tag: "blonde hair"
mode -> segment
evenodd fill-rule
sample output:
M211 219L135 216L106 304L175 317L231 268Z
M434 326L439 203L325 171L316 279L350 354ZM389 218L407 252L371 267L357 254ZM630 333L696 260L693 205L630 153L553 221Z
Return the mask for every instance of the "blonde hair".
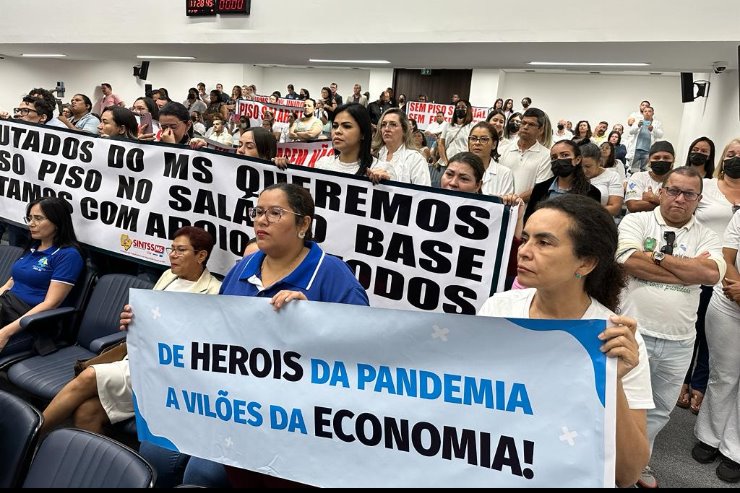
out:
M740 136L731 140L724 148L722 153L717 167L715 170L714 177L718 179L724 179L724 160L726 159L726 155L728 151L730 146L734 144L740 144Z
M375 133L372 140L372 153L377 156L381 148L385 145L382 138L382 123L387 114L397 114L403 131L403 138L402 145L404 145L410 149L416 149L416 145L413 141L413 134L411 124L406 115L400 108L388 108L381 116Z

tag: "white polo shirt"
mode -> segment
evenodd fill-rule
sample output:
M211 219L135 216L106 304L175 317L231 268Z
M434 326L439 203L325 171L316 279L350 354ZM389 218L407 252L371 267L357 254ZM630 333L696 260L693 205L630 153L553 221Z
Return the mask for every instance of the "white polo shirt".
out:
M551 169L549 150L537 141L528 149L522 152L519 148L518 141L514 141L504 149L500 151L502 156L499 159L499 164L508 168L512 171L515 189L515 193L520 194L532 190L535 184L545 181L553 176Z
M651 187L653 192L657 195L659 189L662 188L662 181L657 181L653 180L648 171L641 171L633 174L628 181L627 187L625 193L625 201L636 200L642 200L643 193Z
M629 276L628 286L622 293L621 313L636 319L642 333L659 339L676 340L687 340L695 338L695 325L700 293L700 285L669 284L649 281ZM673 255L677 257L694 258L704 252L710 252L710 257L718 266L720 279L725 276L726 264L723 258L720 239L713 231L696 222L693 216L687 224L680 228L668 227L660 212L660 206L653 211L633 213L626 216L619 224L619 242L616 257L618 262L623 263L636 251L648 251L645 247L647 239L655 239L655 251L666 245L663 234L668 231L676 232Z
M483 182L481 192L486 195L494 195L500 197L504 195L514 193L514 182L512 172L507 168L502 166L491 158L487 169L483 176Z
M622 378L623 389L630 409L651 409L655 407L652 396L652 390L650 377L648 356L643 339L638 330L634 337L638 343L639 359L638 365ZM537 289L529 288L530 289L514 290L495 294L484 303L477 315L482 316L530 319L529 310ZM581 318L583 320L594 319L608 321L613 312L592 297L591 304Z

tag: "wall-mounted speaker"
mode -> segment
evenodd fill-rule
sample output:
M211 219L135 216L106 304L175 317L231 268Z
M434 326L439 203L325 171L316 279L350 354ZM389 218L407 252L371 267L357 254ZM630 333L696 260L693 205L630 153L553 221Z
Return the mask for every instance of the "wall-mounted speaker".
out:
M681 95L683 103L692 102L695 100L694 92L693 73L687 73L683 72L680 74L681 86Z

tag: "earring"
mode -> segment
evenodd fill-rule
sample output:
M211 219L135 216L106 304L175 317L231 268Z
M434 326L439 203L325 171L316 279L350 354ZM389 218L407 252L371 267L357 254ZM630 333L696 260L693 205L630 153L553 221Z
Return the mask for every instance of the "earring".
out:
M306 233L302 231L298 233L298 237L302 239L306 237L305 236Z
M584 276L583 275L577 272L575 273L575 277L576 279L580 279Z

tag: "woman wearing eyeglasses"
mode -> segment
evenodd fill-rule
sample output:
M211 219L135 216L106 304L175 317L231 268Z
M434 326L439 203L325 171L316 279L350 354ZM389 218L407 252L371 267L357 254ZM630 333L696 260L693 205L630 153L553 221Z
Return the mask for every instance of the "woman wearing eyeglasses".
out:
M42 433L48 432L72 416L74 427L99 433L103 432L105 426L123 421L134 416L134 410L128 358L124 357L121 361L93 365L87 368L65 386L45 409ZM186 226L175 232L171 247L167 248L171 267L159 279L153 289L171 292L181 292L201 294L218 294L221 284L206 268L206 264L215 243L213 237L206 231L200 228ZM164 468L159 467L162 473L157 485L163 485L170 480ZM185 463L179 463L180 475L185 467ZM173 486L179 483L174 483L167 486Z
M59 307L74 286L84 266L84 262L80 247L76 238L71 216L72 206L62 198L48 197L32 201L27 207L25 220L28 225L32 242L30 247L12 266L12 276L0 289L0 355L4 356L29 349L33 344L33 336L22 331L20 321L23 317Z
M220 294L269 298L276 311L289 303L304 300L361 305L369 305L366 292L355 278L350 268L339 258L326 254L313 240L311 227L315 213L314 201L308 191L302 187L293 184L279 183L263 190L258 199L256 207L250 209L249 213L254 223L254 230L259 250L241 260L232 268L223 281ZM193 457L187 466L183 480L188 484L204 486L222 486L219 482L225 467L217 463ZM248 482L252 486L260 485L262 481L283 481L238 469L229 469L232 483ZM130 306L120 315L123 327L130 323L134 316ZM162 456L166 451L160 450L159 454L144 454L147 459L157 463L162 463Z
M498 133L493 125L487 122L478 122L471 130L468 140L468 150L480 158L485 168L485 173L483 179L481 193L488 195L502 196L514 193L514 182L512 172L508 168L498 164L498 154L497 150L499 139Z
M383 113L372 143L373 151L377 153L380 162L374 170L374 176L406 183L431 186L431 178L428 166L422 154L416 149L412 139L412 127L405 113L397 108L390 108Z

